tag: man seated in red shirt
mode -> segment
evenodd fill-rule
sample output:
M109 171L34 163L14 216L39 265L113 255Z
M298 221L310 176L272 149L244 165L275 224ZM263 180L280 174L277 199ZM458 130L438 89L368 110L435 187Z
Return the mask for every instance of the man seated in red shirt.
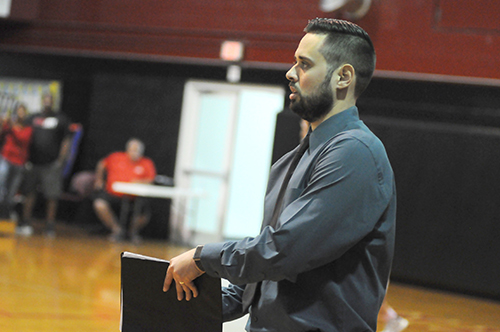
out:
M152 160L143 156L144 150L144 144L136 138L132 138L126 143L126 152L114 152L98 162L96 169L95 189L100 191L97 195L93 203L94 209L98 217L103 223L107 227L111 230L110 240L115 242L124 240L126 234L124 229L127 225L121 225L116 215L115 210L120 208L123 199L129 199L134 202L134 217L131 222L128 233L130 239L134 242L140 241L139 232L149 221L150 215L146 200L135 197L126 196L113 190L112 186L114 182L152 183L156 175L156 171L155 166Z

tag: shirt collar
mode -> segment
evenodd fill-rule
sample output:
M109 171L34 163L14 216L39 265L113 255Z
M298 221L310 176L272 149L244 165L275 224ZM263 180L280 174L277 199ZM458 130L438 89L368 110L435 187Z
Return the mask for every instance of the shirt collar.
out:
M353 106L330 117L317 126L315 130L310 133L310 147L311 151L330 139L334 136L343 131L346 127L348 123L355 121L359 121L359 116L357 106Z

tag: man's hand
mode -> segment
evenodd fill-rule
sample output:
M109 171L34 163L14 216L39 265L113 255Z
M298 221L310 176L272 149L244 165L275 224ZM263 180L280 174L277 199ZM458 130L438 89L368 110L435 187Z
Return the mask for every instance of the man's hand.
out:
M198 269L193 259L193 256L196 249L192 249L170 260L170 264L166 274L163 290L165 292L169 290L173 280L175 282L178 300L181 301L184 297L188 301L193 297L198 297L198 290L192 281L205 273Z
M101 159L97 164L95 174L94 190L96 190L98 191L103 189L105 184L104 183L105 165L103 160Z
M103 179L100 178L96 178L94 184L94 189L96 190L100 190L104 188L104 183Z

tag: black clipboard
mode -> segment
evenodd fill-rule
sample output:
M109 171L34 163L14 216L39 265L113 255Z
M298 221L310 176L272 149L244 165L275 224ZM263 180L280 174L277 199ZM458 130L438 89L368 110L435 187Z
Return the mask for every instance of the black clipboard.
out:
M169 262L161 259L127 252L122 252L121 257L121 311L120 332L193 332L197 331L210 332L222 332L222 313L221 280L204 274L194 281L199 293L198 298L193 298L189 301L178 301L174 283L169 291L163 292L163 285Z

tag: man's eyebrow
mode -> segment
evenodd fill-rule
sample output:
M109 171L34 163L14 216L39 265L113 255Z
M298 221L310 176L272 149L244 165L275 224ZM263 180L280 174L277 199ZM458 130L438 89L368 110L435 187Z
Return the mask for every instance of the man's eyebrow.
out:
M312 59L305 56L300 56L300 55L296 57L296 59L304 61L307 61L313 63L313 60Z

